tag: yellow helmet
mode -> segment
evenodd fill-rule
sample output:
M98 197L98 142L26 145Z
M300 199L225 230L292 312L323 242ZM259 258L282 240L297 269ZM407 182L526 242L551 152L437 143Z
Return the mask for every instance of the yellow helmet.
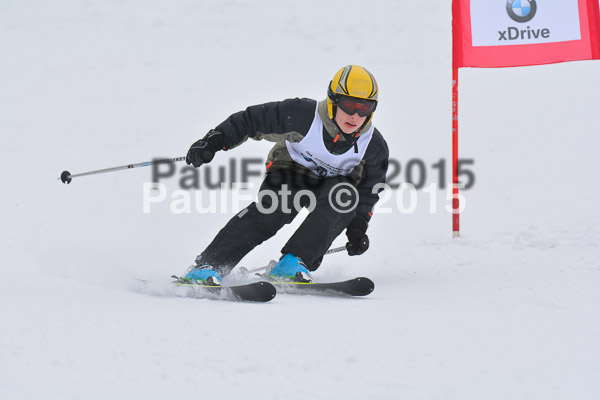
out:
M343 96L365 100L369 103L373 102L372 112L368 116L364 124L366 125L371 119L376 107L378 100L378 85L373 75L363 67L356 65L347 65L338 71L330 83L328 89L327 107L329 118L334 120L334 104L336 107Z

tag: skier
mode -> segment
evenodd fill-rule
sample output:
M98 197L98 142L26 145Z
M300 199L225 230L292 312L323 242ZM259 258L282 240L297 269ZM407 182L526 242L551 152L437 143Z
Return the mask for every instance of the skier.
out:
M275 235L278 230L293 220L302 207L311 207L310 196L299 196L298 207L288 207L292 202L274 198L273 194L296 196L310 191L316 200L311 212L281 250L282 256L268 274L273 277L303 282L312 282L310 272L318 268L325 253L336 237L345 229L348 240L346 248L350 256L363 254L369 248L369 239L366 233L372 210L382 189L376 185L385 182L389 153L385 140L372 123L372 117L378 103L378 87L374 76L361 66L348 65L338 71L329 84L326 99L320 102L310 99L298 98L252 106L231 116L192 145L187 153L186 162L197 168L211 161L217 151L232 149L250 138L256 140L264 139L276 143L269 153L266 163L266 176L260 188L258 199L233 217L196 259L196 264L184 277L187 281L211 285L221 285L221 275L227 275L242 258L258 245ZM349 210L340 210L330 199L344 199L343 204L353 202L355 206ZM335 193L349 184L356 189Z

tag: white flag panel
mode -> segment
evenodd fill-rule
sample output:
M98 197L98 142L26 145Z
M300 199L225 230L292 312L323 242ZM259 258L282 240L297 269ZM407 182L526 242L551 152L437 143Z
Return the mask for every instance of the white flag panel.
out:
M470 0L470 6L472 46L504 46L563 42L581 39L581 33L578 0Z

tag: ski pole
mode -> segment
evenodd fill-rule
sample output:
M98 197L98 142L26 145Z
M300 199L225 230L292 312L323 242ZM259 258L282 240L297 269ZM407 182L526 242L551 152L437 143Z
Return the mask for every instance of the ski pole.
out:
M334 248L327 250L325 254L331 254L339 252L346 250L346 247L344 246L339 246L341 247Z
M149 166L166 163L169 163L183 161L187 158L185 157L179 157L175 158L167 159L162 159L138 163L136 164L130 164L122 166L114 167L92 171L76 174L72 175L69 171L63 171L59 179L64 183L71 184L72 178L103 173L112 172L127 169Z
M268 265L250 270L248 270L243 267L240 268L243 269L243 273L247 274L265 270L276 263L276 261L272 260L271 260ZM331 254L339 252L346 250L346 246L341 246L339 247L330 249L325 252L325 255Z

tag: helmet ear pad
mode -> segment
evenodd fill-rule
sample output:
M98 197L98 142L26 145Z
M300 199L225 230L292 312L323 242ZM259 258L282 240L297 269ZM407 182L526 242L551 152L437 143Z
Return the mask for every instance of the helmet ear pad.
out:
M340 96L340 95L332 91L334 90L331 89L332 83L332 81L330 81L330 83L328 87L328 96L330 100L331 100L333 104L337 104L339 102Z
M338 103L340 99L340 95L334 92L331 88L333 81L330 81L330 83L328 86L327 92L328 98L327 104L328 108L328 113L331 120L334 121L336 115L337 107L337 103Z

